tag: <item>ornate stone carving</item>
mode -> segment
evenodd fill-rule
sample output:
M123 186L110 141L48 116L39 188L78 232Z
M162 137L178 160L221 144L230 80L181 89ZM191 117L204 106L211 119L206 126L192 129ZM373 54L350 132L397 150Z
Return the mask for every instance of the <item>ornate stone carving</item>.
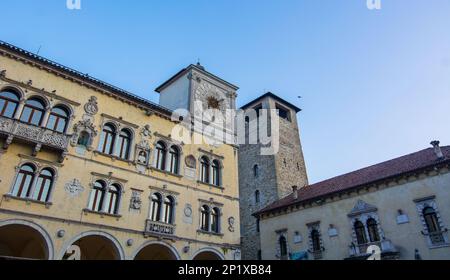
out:
M377 210L378 209L374 206L367 203L362 200L358 200L357 204L355 206L348 215L350 217L351 217L363 214L363 213L376 212Z
M193 222L193 209L191 204L186 204L184 209L183 211L184 215L183 218L183 222L187 224L192 224Z
M74 133L71 140L71 145L76 147L79 143L80 137L82 136L83 132L87 134L88 135L84 135L89 138L84 140L83 139L84 144L88 150L92 149L92 147L93 139L97 136L97 132L95 126L92 121L91 119L88 118L81 120L77 123L74 126Z
M233 217L229 217L228 222L229 226L228 229L230 232L234 232L235 231L234 226L235 222L235 218Z
M13 122L12 120L4 118L0 119L0 131L9 132L11 131Z
M41 134L41 129L36 127L32 127L27 125L21 124L20 123L17 127L15 132L16 136L18 136L32 140L37 141L39 140L40 132Z
M142 205L141 194L142 193L141 191L133 190L132 192L132 196L130 202L130 209L133 210L141 210Z
M144 126L141 130L140 135L141 133L142 138L147 138L147 137L151 138L151 134L150 125L149 126L148 124Z
M68 182L65 186L65 190L69 195L71 197L76 197L80 195L84 190L85 189L81 184L81 183L78 179L74 179L73 181Z
M87 103L85 104L84 109L85 111L88 115L93 116L97 114L98 112L98 108L97 97L93 96L91 96L91 97Z
M58 147L62 149L65 149L67 146L67 139L64 135L51 132L52 131L45 131L43 137L42 136L42 141L53 146Z

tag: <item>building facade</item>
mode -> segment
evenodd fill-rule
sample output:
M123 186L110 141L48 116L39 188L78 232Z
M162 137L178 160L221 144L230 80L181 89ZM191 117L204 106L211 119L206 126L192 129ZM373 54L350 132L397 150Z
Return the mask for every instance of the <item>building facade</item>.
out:
M279 199L283 198L292 192L291 185L304 186L308 184L305 164L299 136L299 127L296 116L300 109L270 92L252 101L241 108L245 110L254 109L258 119L261 109L277 110L279 131L278 135L272 135L272 144L276 141L279 145L279 149L272 155L265 155L261 153L262 141L258 141L258 145L251 143L247 137L245 144L240 144L239 155L239 174L241 230L242 258L246 260L254 260L261 259L261 253L259 227L259 219L251 215ZM247 135L251 133L257 134L258 126L250 126L252 119L247 119L246 126Z
M161 104L157 105L103 82L8 44L0 42L0 258L49 259L120 259L184 259L240 259L240 237L238 171L238 147L230 144L217 145L189 142L193 137L198 137L199 131L189 132L182 142L171 135L182 119L174 119L172 112L176 107L193 111L189 104L197 100L206 101L223 109L234 108L237 88L208 72L199 65L190 65L159 87Z
M359 170L299 189L295 187L290 195L257 212L255 216L260 218L262 258L266 260L289 259L295 260L306 259L327 259L331 260L354 259L403 259L407 260L422 259L428 260L439 259L450 259L450 246L448 232L450 221L450 146L440 147L439 142L433 141L434 147Z

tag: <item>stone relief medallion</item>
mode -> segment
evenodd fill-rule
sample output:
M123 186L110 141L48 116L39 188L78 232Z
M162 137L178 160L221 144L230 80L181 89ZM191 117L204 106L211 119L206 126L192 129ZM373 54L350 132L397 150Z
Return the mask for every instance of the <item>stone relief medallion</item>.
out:
M195 170L196 166L196 160L194 156L192 155L190 155L185 158L185 162L186 166L190 168L194 168Z
M186 204L186 205L183 212L184 212L183 221L184 223L191 224L193 223L193 212L192 205L188 204Z
M234 232L235 231L234 226L235 222L235 218L233 217L229 217L228 222L229 226L228 228L230 232Z
M98 112L98 108L97 97L93 96L91 96L91 97L87 103L85 104L84 109L86 113L92 116L96 115Z
M221 89L218 87L207 82L201 82L195 91L195 100L201 101L203 106L203 110L211 109L215 109L220 110L223 114L227 108L231 108L228 100L226 91Z
M70 182L65 185L65 190L69 195L69 196L73 198L78 196L84 191L84 187L82 186L80 181L78 179L74 179L74 180Z

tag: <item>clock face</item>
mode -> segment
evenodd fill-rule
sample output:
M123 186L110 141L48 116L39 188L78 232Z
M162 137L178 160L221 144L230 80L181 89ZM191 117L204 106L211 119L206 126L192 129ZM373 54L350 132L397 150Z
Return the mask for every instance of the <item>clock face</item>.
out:
M216 109L225 112L226 109L230 108L229 103L227 96L226 91L219 88L207 82L201 81L199 85L195 91L195 100L201 101L203 106L203 110L212 109Z

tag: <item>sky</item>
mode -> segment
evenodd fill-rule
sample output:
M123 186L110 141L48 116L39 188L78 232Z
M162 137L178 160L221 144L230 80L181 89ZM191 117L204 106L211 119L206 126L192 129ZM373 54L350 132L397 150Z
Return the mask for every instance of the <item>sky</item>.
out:
M157 86L186 66L199 60L206 70L240 87L237 106L243 105L267 91L271 91L303 109L298 116L302 144L310 183L319 181L429 147L431 140L440 140L442 145L450 145L450 0L381 0L381 10L369 10L365 0L163 0L132 1L128 0L81 0L81 10L68 10L65 0L1 0L3 25L0 31L0 39L58 62L125 89L157 103L158 95L153 91Z

